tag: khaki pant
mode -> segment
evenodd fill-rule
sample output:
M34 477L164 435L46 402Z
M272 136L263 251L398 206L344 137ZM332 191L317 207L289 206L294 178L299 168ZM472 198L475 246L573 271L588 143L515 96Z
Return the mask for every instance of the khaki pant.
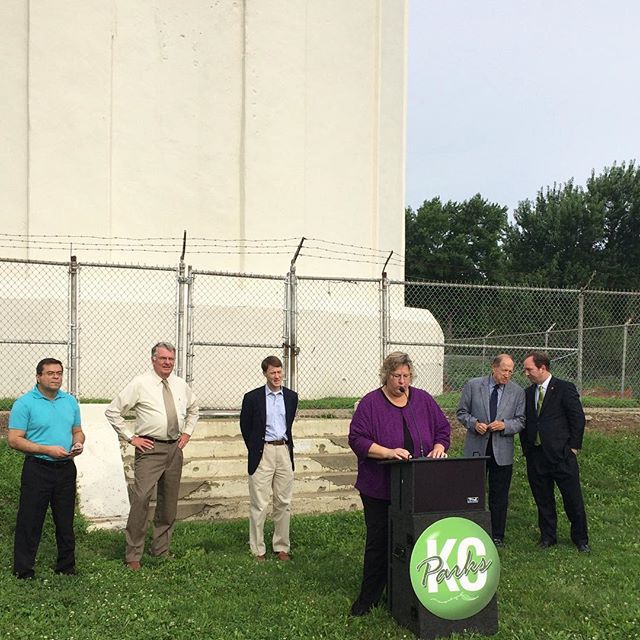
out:
M284 551L288 553L290 549L289 529L294 476L288 447L284 445L277 446L265 444L263 454L259 465L254 474L249 476L250 510L250 548L252 553L257 556L266 554L264 539L264 525L270 500L273 494L273 514L274 530L272 542L272 548L274 552Z
M125 533L126 543L126 561L140 561L144 551L144 545L148 521L149 502L157 483L157 500L154 518L153 538L151 548L151 555L162 555L168 552L177 512L177 506L183 459L183 453L176 443L171 444L156 442L154 448L143 453L136 450L134 471L135 481L131 497L131 505Z

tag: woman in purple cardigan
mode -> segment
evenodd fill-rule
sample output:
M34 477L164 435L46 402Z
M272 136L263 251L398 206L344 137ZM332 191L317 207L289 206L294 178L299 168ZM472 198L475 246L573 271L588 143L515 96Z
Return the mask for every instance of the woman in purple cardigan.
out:
M351 616L363 616L377 605L387 584L388 550L388 509L390 502L390 480L388 467L377 463L381 460L406 460L412 457L445 457L450 443L450 424L433 398L426 391L410 386L414 376L413 363L405 352L393 352L385 358L380 371L381 387L365 395L359 403L351 421L348 443L358 458L358 471L355 486L359 491L363 505L366 530L363 576L360 594L351 607Z

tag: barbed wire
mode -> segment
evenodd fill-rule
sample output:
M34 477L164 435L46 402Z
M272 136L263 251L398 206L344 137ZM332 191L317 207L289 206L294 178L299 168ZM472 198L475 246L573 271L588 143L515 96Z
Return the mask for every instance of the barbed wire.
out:
M132 251L138 253L146 253L165 254L173 248L177 254L182 250L183 237L152 237L138 238L119 236L110 237L93 235L83 235L35 234L31 235L0 233L0 248L5 249L39 251L61 250L103 252ZM188 238L187 251L189 255L235 255L239 253L246 255L291 255L300 245L301 238L237 239L214 239L202 237ZM382 264L388 259L389 264L404 267L404 257L399 253L345 243L314 238L304 238L300 255L315 259L370 264Z

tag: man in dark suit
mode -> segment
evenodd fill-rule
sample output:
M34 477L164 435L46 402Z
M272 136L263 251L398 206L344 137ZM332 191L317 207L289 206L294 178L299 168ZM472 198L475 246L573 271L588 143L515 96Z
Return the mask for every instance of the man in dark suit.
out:
M273 550L279 560L290 560L290 546L289 527L294 475L292 425L297 409L298 397L295 392L282 386L282 363L277 356L268 356L261 365L267 384L245 394L240 415L241 432L248 451L248 462L250 505L250 550L259 562L266 560L266 549L264 541L264 524L269 503L273 494L273 511L274 531L272 541Z
M489 494L489 508L491 513L492 535L494 544L499 547L504 546L504 541L508 504L508 497L513 468L514 448L514 435L523 429L525 417L525 394L522 388L511 381L514 368L514 360L507 354L499 354L493 360L490 375L470 379L464 386L456 415L467 431L464 444L464 455L468 457L488 455L487 467Z
M574 384L552 376L550 372L550 361L547 353L533 352L524 359L524 374L533 384L526 389L526 419L525 428L520 435L523 452L526 458L528 479L538 511L538 518L541 538L538 547L547 548L557 543L557 517L554 490L554 482L558 487L562 496L566 514L571 524L571 538L579 552L589 553L587 522L580 482L577 454L582 445L585 423L585 418L578 392Z

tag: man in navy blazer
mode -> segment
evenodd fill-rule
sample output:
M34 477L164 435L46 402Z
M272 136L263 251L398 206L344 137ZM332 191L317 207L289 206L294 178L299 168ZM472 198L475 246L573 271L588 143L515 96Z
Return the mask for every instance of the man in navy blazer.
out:
M273 495L273 511L274 531L272 541L273 551L279 560L289 560L290 544L289 529L294 476L292 424L297 410L298 394L282 385L283 374L281 360L274 355L263 359L261 366L267 384L244 394L240 417L240 428L248 453L248 462L250 505L250 550L259 562L266 560L266 547L264 541L264 524L269 504Z
M542 352L532 352L524 359L524 374L533 384L525 390L526 406L526 419L525 428L520 435L522 447L527 463L527 474L532 493L537 506L540 535L539 547L547 548L557 543L557 519L554 484L558 486L562 497L566 514L571 524L571 538L579 552L589 553L587 522L580 482L577 454L582 445L585 423L585 417L578 392L574 384L552 376L550 369L550 360L547 354Z
M468 457L488 455L487 467L492 533L493 540L496 546L503 546L506 525L509 489L512 477L514 453L514 435L523 429L525 417L525 394L522 388L511 381L514 368L514 361L510 355L504 353L496 356L492 362L490 375L470 379L464 386L456 415L467 431L464 444L464 455Z

